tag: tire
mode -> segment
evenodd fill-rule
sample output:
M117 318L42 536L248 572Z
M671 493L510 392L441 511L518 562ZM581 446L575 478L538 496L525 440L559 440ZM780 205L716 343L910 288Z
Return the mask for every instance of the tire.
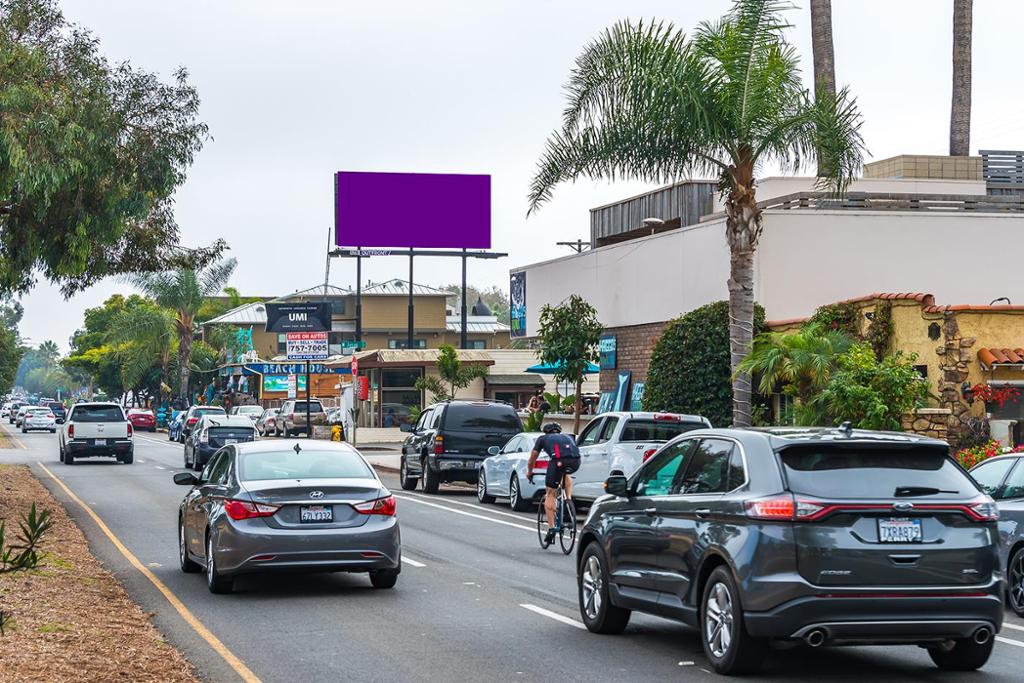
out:
M197 573L202 569L201 565L191 559L188 554L185 543L183 521L179 518L179 565L182 572L187 573Z
M422 488L425 493L436 494L439 488L440 478L439 473L432 472L428 466L425 457L422 466L422 474L421 478L422 482Z
M372 586L376 589L389 589L395 587L399 574L399 569L381 569L368 572Z
M217 569L212 546L212 537L207 532L206 547L206 569L205 573L207 581L207 585L210 592L216 594L230 594L233 590L233 579L222 575Z
M928 649L929 655L938 668L943 670L964 672L973 671L982 667L988 660L994 647L995 639L994 634L985 644L977 644L971 638L955 640L952 648L948 650L938 647Z
M488 495L487 490L485 473L484 468L480 468L478 475L477 490L477 495L478 501L482 504L493 504L495 501L495 497L491 495Z
M283 430L283 434L284 438L291 438L291 433L287 425L285 425Z
M577 531L577 521L574 503L570 500L563 501L562 524L562 529L559 535L559 541L563 554L569 555L575 546Z
M1007 604L1015 614L1024 618L1024 546L1020 546L1013 554L1009 562L1007 574L1008 583L1007 594Z
M518 474L513 473L509 485L509 497L511 509L518 512L528 511L532 502L523 498L521 494L521 486L519 482ZM543 509L543 505L540 505L541 509Z
M399 469L400 484L402 489L408 491L414 491L419 477L409 476L408 472L407 463L405 457L403 456L400 462L400 471Z
M62 464L63 463L65 459L65 453L64 449L62 445L58 444L58 450L59 460Z
M628 624L631 614L630 610L618 607L611 603L608 582L607 563L601 546L596 541L590 543L583 552L578 575L578 596L581 617L588 630L595 633L606 634L618 634L623 632Z
M768 652L769 643L767 639L760 639L749 636L745 629L739 593L730 571L724 566L719 566L712 571L704 588L700 605L699 628L705 655L717 673L727 675L754 673L759 669Z

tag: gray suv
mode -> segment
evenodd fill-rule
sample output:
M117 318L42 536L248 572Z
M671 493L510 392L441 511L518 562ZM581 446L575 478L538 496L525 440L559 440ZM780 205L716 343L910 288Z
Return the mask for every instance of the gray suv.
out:
M1003 579L999 559L996 505L951 458L946 443L910 435L852 430L846 425L837 429L697 430L669 442L630 477L612 475L604 484L608 494L596 501L581 533L577 561L579 605L584 623L592 632L617 633L625 629L632 609L676 619L698 628L705 653L716 672L727 674L757 671L773 640L802 641L812 647L836 644L916 644L926 647L935 664L944 670L974 670L986 663L1003 620Z

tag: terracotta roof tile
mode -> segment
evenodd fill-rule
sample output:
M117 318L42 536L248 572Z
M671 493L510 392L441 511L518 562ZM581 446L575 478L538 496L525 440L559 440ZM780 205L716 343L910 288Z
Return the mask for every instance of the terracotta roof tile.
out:
M1024 365L1024 348L1018 348L1014 349L989 347L991 348L982 348L977 351L977 359L983 366L990 367L994 365Z

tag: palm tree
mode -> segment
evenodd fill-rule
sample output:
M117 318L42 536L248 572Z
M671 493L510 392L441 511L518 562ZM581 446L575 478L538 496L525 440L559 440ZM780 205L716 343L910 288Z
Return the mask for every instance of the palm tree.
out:
M836 92L835 79L834 50L831 15L831 0L810 0L812 51L815 92L822 89L834 97ZM819 163L818 175L821 175L822 169Z
M202 270L184 269L151 273L140 273L127 276L125 280L153 299L156 304L174 312L174 325L178 338L178 356L180 376L179 396L187 399L189 388L189 361L195 325L195 317L206 298L220 292L227 283L237 264L236 259L228 259L214 263Z
M55 365L60 356L59 348L53 340L47 340L39 344L38 351L39 357L42 362L42 366L48 371Z
M781 10L789 5L775 0L736 0L730 13L717 22L702 23L691 40L668 23L621 22L606 30L579 55L568 85L569 102L561 129L550 137L530 189L530 211L549 200L556 184L583 176L597 178L633 177L652 182L668 182L698 174L717 175L724 200L726 238L731 251L729 289L731 363L734 370L750 349L753 327L753 259L762 228L762 215L756 201L756 177L763 163L775 162L787 170L798 170L817 157L822 169L819 185L840 193L861 166L863 150L858 109L845 88L834 96L813 97L803 86L795 50L784 40ZM740 371L733 380L734 424L750 425L750 376Z
M154 306L141 306L123 310L114 320L106 341L116 346L121 367L122 384L126 387L138 387L156 361L160 363L161 372L160 379L161 385L170 385L167 375L170 362L177 340L175 317L170 310Z
M972 18L973 0L953 0L952 101L950 127L950 156L968 156L970 152L971 84L972 68Z

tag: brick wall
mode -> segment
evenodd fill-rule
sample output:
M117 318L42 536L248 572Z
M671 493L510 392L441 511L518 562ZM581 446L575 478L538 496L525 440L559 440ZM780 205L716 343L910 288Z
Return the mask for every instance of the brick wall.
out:
M617 335L617 367L613 370L602 370L600 374L600 391L611 391L616 389L618 370L632 370L632 382L646 382L647 370L653 348L668 323L660 322L640 325L605 329L604 333Z

